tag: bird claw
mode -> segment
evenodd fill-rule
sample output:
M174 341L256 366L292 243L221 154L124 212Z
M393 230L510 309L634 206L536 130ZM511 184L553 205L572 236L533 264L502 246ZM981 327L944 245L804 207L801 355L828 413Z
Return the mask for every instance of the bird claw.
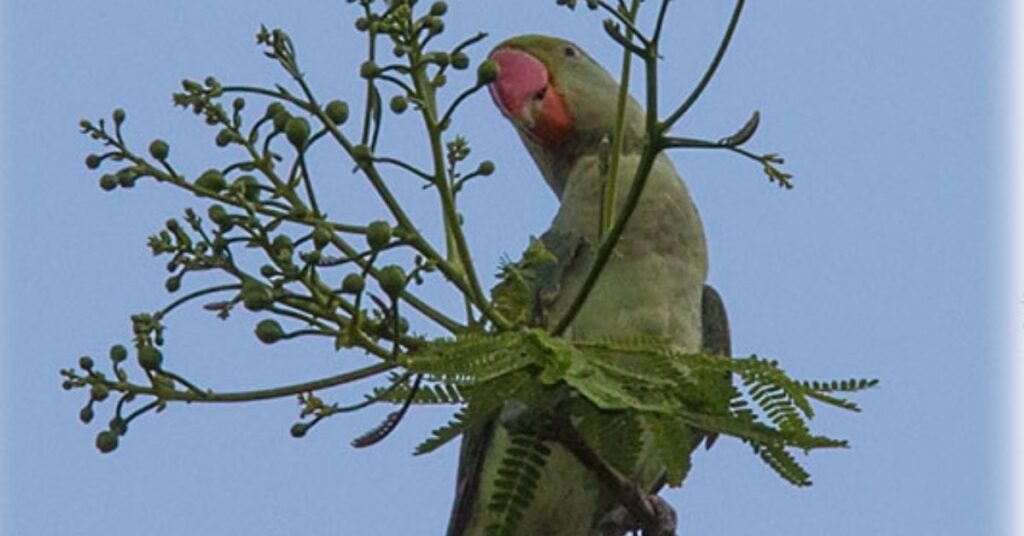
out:
M658 495L649 495L644 498L648 509L655 513L656 521L654 526L645 531L641 523L622 505L617 505L604 514L599 522L597 527L602 536L623 536L631 532L638 532L646 536L676 536L677 520L677 515L673 507Z

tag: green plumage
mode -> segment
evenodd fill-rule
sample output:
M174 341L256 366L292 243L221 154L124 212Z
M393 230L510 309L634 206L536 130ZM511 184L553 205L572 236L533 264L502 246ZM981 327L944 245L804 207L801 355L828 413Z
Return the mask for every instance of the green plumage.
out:
M565 335L575 340L625 339L643 337L661 339L680 352L698 352L703 346L702 306L707 270L707 254L701 220L685 186L668 158L658 157L638 207L591 294ZM542 147L517 124L523 140L549 185L560 199L562 205L541 241L555 257L553 265L543 271L543 280L534 283L539 287L537 313L540 324L549 328L563 316L582 285L601 238L601 213L607 176L606 159L600 152L614 131L618 84L604 69L569 42L545 36L523 36L498 45L527 52L545 64L553 86L564 99L575 124L571 137L557 147ZM507 453L522 441L498 422L464 438L456 501L448 536L471 536L506 533L494 529L495 504L504 504L498 481L507 487L514 478L527 478L516 470L532 471L536 493L513 534L525 536L589 536L601 534L596 527L604 514L616 505L598 480L567 451L554 443L545 443L548 453L542 466L515 469L507 465ZM654 449L670 449L671 445L646 443L638 452L604 452L606 458L645 489L656 490L667 478L663 467L652 463ZM641 107L630 98L626 115L625 149L619 171L618 204L624 201L639 162L640 137L644 119ZM672 426L671 418L648 424L631 418L620 422L595 408L592 420L578 423L581 429L600 427L625 434L622 449L639 434L650 440L649 426ZM688 457L695 441L687 429L679 430L678 455ZM724 325L724 310L717 301L715 328L723 334L727 352L728 330ZM666 475L673 482L681 481L682 473ZM507 299L516 299L515 292L506 292Z

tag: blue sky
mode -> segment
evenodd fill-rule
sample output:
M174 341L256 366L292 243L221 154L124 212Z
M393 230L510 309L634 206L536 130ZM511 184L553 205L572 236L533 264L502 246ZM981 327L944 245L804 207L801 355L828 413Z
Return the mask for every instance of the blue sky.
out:
M795 490L771 474L738 442L726 440L699 456L685 488L667 495L680 513L684 534L994 534L1002 484L996 390L1002 370L998 329L1001 183L998 78L999 12L990 2L751 2L729 55L705 96L680 125L680 134L718 138L760 109L764 123L751 148L783 152L798 187L787 193L768 185L755 165L723 154L674 154L705 221L711 256L711 282L721 290L730 311L736 355L755 353L779 359L795 377L813 378L881 377L882 387L862 396L861 416L826 411L814 422L822 431L851 439L850 451L818 453L806 460L816 486ZM311 82L321 95L359 101L355 79L363 44L351 29L356 10L342 1L276 2L150 2L101 0L61 4L10 0L2 22L3 211L4 341L2 374L3 534L403 534L441 534L449 512L457 448L453 445L429 457L412 458L411 449L447 413L421 410L379 447L355 452L347 442L378 421L384 410L333 420L299 442L286 433L298 410L291 400L234 407L174 407L136 423L116 454L102 457L92 445L98 424L83 426L76 417L84 396L60 391L57 371L85 352L99 357L129 336L128 314L159 307L170 301L161 283L166 272L144 247L146 237L196 199L149 183L113 195L100 190L81 160L98 147L76 131L79 118L103 116L119 105L128 111L127 134L140 149L155 136L167 138L178 166L193 173L228 158L211 143L215 133L169 102L183 76L272 85L286 76L261 56L253 37L261 23L289 30ZM462 204L483 274L545 228L557 205L517 140L484 94L471 99L455 129L473 142L474 156L496 160L499 172L473 185ZM223 322L194 307L171 319L168 354L176 369L213 388L240 389L308 379L356 366L361 359L308 342L266 348L250 335L258 316L246 313ZM492 33L478 53L509 35L538 32L568 36L613 70L619 58L594 15L569 13L548 0L506 1L451 2L446 43L483 29ZM664 107L684 96L713 52L730 7L726 1L680 0L672 7L662 89ZM337 211L359 222L381 214L345 167L325 158L321 173L337 180ZM397 187L429 231L437 233L433 196L396 177ZM404 119L393 123L386 151L410 150L399 129L415 125ZM341 391L339 400L359 399L357 391Z

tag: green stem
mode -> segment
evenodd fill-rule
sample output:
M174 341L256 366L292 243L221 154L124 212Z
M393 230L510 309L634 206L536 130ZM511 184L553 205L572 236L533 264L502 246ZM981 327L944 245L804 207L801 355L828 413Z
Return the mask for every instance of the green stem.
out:
M620 89L618 97L616 123L604 202L601 227L602 235L610 228L614 220L615 203L617 196L618 173L624 144L625 120L625 111L629 96L630 75L632 67L632 53L628 50L624 50L620 78ZM628 16L634 22L640 6L640 0L633 0ZM627 30L627 39L631 38L633 34L632 30Z
M724 56L731 41L746 0L737 0L726 31L713 59L700 81L687 98L660 126L661 132L667 132L693 105L701 95L706 87L713 77Z
M181 401L191 403L229 403L246 402L291 397L304 393L335 387L381 374L397 367L395 362L381 362L370 366L345 373L312 381L262 390L217 393L210 391L199 393L191 391L172 391L132 384L125 385L109 381L105 382L109 389L127 391L137 395L151 395L167 401Z
M658 128L657 113L658 83L657 70L658 52L657 47L658 43L654 42L646 50L645 62L646 80L646 118L645 122L647 141L642 152L640 162L621 212L605 238L601 242L583 284L564 315L558 322L552 332L556 336L564 333L581 310L612 254L637 206L661 148L661 134Z
M181 305L196 298L213 293L231 290L237 290L241 288L241 284L231 284L212 287L193 292L178 299L155 314L161 318L165 318L168 314Z
M436 96L426 76L426 67L418 64L418 53L411 52L409 57L415 89L423 104L421 110L430 141L434 166L434 181L440 196L448 246L447 262L456 267L468 284L467 298L494 324L501 329L510 329L512 324L491 307L486 295L483 291L460 222L452 187L447 176L443 142L441 136L441 126L438 122Z

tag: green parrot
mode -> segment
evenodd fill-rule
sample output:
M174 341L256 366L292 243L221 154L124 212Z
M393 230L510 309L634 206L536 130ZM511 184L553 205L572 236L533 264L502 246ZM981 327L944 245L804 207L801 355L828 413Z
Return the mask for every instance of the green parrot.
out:
M542 322L549 326L562 317L582 285L600 240L601 215L606 177L608 141L614 131L619 90L617 80L573 43L552 36L526 35L505 40L489 54L500 70L490 89L492 97L504 116L511 121L561 205L550 227L540 239L558 261L553 275L543 282L539 297ZM728 356L729 337L724 308L716 292L705 284L708 263L703 226L687 189L668 158L661 154L657 160L639 204L611 258L585 304L564 335L576 339L653 337L668 341L680 352L695 352L704 349ZM570 536L619 535L636 528L597 479L566 450L553 443L534 500L519 525L518 534L534 536ZM509 446L509 436L500 416L489 427L463 438L455 501L447 536L482 536L492 520L486 506L494 490L493 482L502 454ZM619 205L623 202L639 163L645 112L631 97L626 107L624 145L619 174ZM663 484L663 471L642 456L630 477L642 489L655 493ZM679 446L691 451L697 444Z

